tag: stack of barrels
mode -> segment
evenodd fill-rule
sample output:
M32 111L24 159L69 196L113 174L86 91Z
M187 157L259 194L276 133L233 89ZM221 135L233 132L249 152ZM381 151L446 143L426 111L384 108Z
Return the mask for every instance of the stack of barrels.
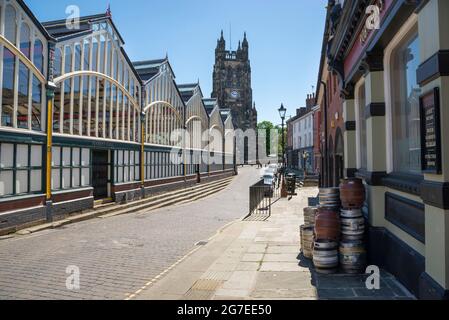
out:
M338 245L341 231L340 210L340 195L339 188L321 188L319 195L319 204L317 214L315 220L315 238L313 252L313 262L317 272L322 273L329 274L337 272L339 263L339 254Z
M304 225L300 225L301 251L306 258L311 259L313 254L314 233L315 217L317 212L317 208L313 207L306 207L304 210Z
M341 239L339 251L339 256L341 268L343 272L352 274L361 273L365 271L367 256L364 243L365 227L365 221L362 213L362 209L365 199L365 189L361 180L354 178L342 180L340 186L340 195L342 208L341 211Z

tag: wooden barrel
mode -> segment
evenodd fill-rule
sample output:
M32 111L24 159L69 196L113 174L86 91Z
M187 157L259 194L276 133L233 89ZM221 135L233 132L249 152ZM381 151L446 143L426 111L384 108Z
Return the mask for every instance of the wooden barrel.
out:
M306 225L301 225L300 228L300 252L303 253L303 230L305 226Z
M305 208L304 209L304 222L306 226L314 226L315 224L315 219L318 209L317 207L307 207Z
M334 241L322 240L316 240L314 244L313 255L313 261L315 268L318 273L331 274L337 272L339 262L338 253L338 243Z
M365 200L365 188L361 179L354 178L345 179L341 180L340 189L340 198L342 207L347 209L354 208L362 208Z
M349 219L354 218L358 218L363 217L363 214L361 209L341 209L340 213L341 217L341 218L345 218Z
M305 257L309 259L313 258L313 251L314 235L314 231L313 227L307 226L303 226L302 233L302 252L304 256Z
M365 272L367 261L367 256L365 248L363 241L342 241L340 244L339 253L339 257L341 268L345 273L352 274L360 274Z
M365 220L362 216L358 218L342 218L341 221L341 232L342 240L362 240L364 239L365 229Z
M315 223L315 231L316 239L323 240L328 240L337 241L340 239L341 231L340 213L336 210L324 207L320 207L316 216Z
M320 206L325 207L332 208L336 208L340 207L341 203L340 198L340 193L339 188L321 188L319 194L319 200Z

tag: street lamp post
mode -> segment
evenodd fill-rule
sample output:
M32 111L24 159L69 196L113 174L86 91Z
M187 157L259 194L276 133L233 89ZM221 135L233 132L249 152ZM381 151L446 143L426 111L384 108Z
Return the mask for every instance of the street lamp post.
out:
M282 122L281 128L282 132L282 160L283 172L285 172L285 140L284 129L286 113L287 109L281 103L281 107L278 109ZM281 197L285 198L288 196L285 183L285 178L286 177L282 176L281 196Z
M284 167L285 165L285 138L284 131L286 112L287 110L282 103L280 109L278 109L282 122L281 126L282 132L282 163Z

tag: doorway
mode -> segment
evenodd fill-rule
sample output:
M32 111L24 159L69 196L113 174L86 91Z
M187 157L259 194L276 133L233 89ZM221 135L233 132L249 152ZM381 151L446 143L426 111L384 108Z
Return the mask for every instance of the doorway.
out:
M94 189L94 199L96 200L108 198L109 168L109 151L103 150L93 150L92 153L92 185Z

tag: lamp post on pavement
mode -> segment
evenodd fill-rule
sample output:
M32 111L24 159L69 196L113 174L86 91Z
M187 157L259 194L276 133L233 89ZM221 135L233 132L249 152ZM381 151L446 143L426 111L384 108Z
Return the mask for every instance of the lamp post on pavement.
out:
M278 109L280 117L282 121L281 129L282 131L282 159L283 173L285 173L285 140L284 129L286 113L287 109L281 103L281 107ZM285 198L288 197L285 183L285 179L284 175L280 178L282 178L281 193L281 197Z

